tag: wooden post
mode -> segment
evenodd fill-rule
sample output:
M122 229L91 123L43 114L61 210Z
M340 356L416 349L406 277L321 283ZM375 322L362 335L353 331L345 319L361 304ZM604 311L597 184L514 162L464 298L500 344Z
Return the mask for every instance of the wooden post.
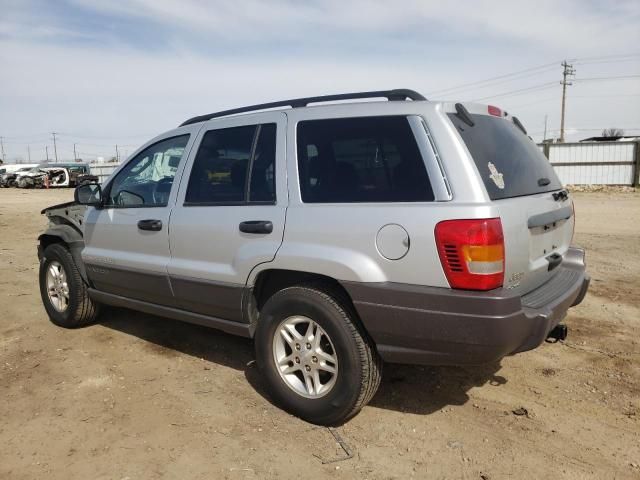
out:
M640 187L640 141L635 141L635 157L634 166L633 185L636 189Z

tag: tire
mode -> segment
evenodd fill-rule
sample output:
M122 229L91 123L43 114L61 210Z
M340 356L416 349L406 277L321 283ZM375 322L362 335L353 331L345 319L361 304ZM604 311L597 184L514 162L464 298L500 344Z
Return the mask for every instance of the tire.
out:
M39 278L41 298L46 311L53 324L66 328L78 328L94 322L98 316L99 306L89 298L87 286L84 282L69 250L63 244L52 244L45 249L40 263ZM56 276L51 271L56 271L60 282L56 284L55 280ZM48 294L53 281L53 295ZM59 276L61 271L63 276Z
M267 382L269 390L275 402L289 412L311 423L322 425L338 425L355 416L372 398L380 384L382 365L372 341L367 336L349 302L340 291L327 285L314 283L290 287L277 292L265 304L260 314L255 336L256 361ZM307 332L311 321L315 324L313 339L308 344L303 333ZM303 339L297 338L291 332L292 324ZM314 374L316 370L320 371L313 381L307 379ZM293 345L285 338L289 338L294 342L300 341L301 345ZM322 370L334 368L335 374ZM293 353L293 348L299 346L301 350ZM282 359L279 367L276 358ZM331 356L335 361L328 361Z

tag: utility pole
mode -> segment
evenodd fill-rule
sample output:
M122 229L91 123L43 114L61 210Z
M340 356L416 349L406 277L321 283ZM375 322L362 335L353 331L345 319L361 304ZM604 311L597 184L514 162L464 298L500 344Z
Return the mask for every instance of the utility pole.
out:
M76 144L75 142L73 146L74 156L74 161L77 162L76 145Z
M45 148L46 157L46 161L47 163L49 162L48 145L46 145Z
M543 142L545 142L547 137L547 125L548 115L545 114L544 127L544 131Z
M52 132L53 141L54 145L54 149L55 161L57 164L58 160L57 152L56 137L56 132Z
M2 163L6 162L5 161L5 153L4 148L3 137L0 136L0 143L2 158Z
M116 155L116 162L119 163L119 155L118 146L116 143L115 147Z
M559 143L563 143L565 139L564 134L565 115L566 95L566 89L567 85L572 85L572 82L566 80L568 76L575 75L575 70L571 64L568 64L566 60L561 64L563 67L563 80L560 82L563 88L562 93L561 121L561 126Z
M31 145L27 145L28 155L28 163L31 163L30 146Z

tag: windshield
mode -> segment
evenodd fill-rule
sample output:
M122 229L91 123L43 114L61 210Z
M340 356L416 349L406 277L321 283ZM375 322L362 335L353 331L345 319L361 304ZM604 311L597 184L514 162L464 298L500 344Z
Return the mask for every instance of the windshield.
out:
M470 114L475 126L470 126L464 122L455 114L448 114L450 119L465 143L478 169L490 198L494 200L547 192L561 189L562 185L549 162L536 145L517 127L509 119L486 115Z

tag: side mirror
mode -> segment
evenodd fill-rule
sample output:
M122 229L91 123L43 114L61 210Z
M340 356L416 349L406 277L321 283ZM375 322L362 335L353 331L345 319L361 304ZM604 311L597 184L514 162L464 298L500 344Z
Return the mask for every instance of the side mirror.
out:
M77 204L98 207L102 205L102 192L100 184L84 184L79 186L75 190L74 195L74 199Z

